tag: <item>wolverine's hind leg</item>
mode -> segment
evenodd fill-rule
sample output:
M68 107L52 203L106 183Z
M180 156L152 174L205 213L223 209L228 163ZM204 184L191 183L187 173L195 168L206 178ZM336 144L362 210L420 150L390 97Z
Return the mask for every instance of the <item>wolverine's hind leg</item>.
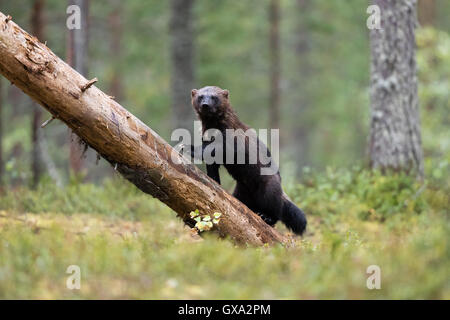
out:
M281 187L278 183L274 182L270 182L263 187L256 193L257 197L255 200L257 209L254 210L258 211L263 216L265 221L270 225L274 225L281 217L283 202L281 197L282 193Z
M276 193L270 193L270 190L265 189L263 190L258 190L258 189L250 191L244 186L238 183L232 195L243 203L262 218L268 225L274 226L279 219L281 212L281 198L276 196Z

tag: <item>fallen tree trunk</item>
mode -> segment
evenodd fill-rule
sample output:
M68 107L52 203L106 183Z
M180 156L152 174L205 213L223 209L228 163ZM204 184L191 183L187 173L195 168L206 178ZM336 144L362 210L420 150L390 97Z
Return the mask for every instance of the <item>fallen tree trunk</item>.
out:
M49 111L54 117L64 122L89 146L94 149L109 162L127 179L137 186L140 190L157 198L174 210L191 227L194 222L188 214L197 208L202 214L223 213L220 221L216 228L220 235L229 236L238 242L259 245L276 242L285 242L286 238L282 236L244 205L225 191L216 183L192 164L185 164L186 160L156 133L107 95L93 85L94 81L89 81L74 70L37 39L24 31L8 17L0 12L0 73Z

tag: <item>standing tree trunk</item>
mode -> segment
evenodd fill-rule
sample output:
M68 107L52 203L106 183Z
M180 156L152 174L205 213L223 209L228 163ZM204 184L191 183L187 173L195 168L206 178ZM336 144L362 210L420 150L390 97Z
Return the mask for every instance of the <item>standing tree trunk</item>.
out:
M121 79L122 67L121 55L122 51L122 36L123 32L122 15L123 12L122 7L122 1L114 2L115 8L110 14L108 18L109 25L111 33L111 41L110 45L111 53L113 56L114 66L114 70L110 86L110 91L113 97L114 96L116 101L121 102L123 97L123 91Z
M31 162L32 180L32 186L36 187L42 175L42 171L41 148L40 149L41 144L39 131L42 120L42 109L37 105L33 105L32 130L32 158ZM43 0L35 0L34 3L31 20L33 35L43 42L44 32L44 21L43 12L45 1Z
M194 86L194 70L193 63L194 39L192 21L192 13L194 0L171 0L171 15L169 28L171 41L171 88L172 102L173 124L174 128L184 128L192 131L194 118L191 106L190 93Z
M371 167L383 170L390 169L396 171L416 171L421 177L423 173L423 162L417 89L415 28L416 24L416 0L375 0L374 4L379 6L381 10L381 30L374 29L370 31L371 49L371 129L369 147Z
M216 212L222 213L220 221L215 227L220 235L229 236L239 243L261 245L265 243L284 242L288 241L243 204L229 194L193 164L186 163L187 159L182 156L157 134L119 104L92 84L96 81L88 81L60 59L44 45L28 34L10 19L0 12L0 73L49 111L55 117L64 122L91 147L116 168L118 172L144 192L157 198L175 211L191 227L195 222L188 213L198 208L201 214L210 215Z
M280 10L280 5L279 0L271 0L269 8L269 21L270 25L269 40L270 62L270 107L270 128L275 129L280 129L280 37L279 32Z
M80 16L81 29L68 30L67 55L67 62L76 70L83 75L87 77L88 67L87 69L88 31L88 14L89 0L69 0L67 5L76 5L80 8L81 18ZM83 168L83 159L84 147L83 147L80 139L69 129L69 135L70 153L69 157L70 169L75 173L80 173Z
M419 22L422 26L433 25L435 21L436 15L436 1L434 0L422 0L418 1L418 16Z
M311 39L310 34L306 20L311 13L310 0L297 0L298 22L296 37L297 41L295 50L298 73L296 79L296 93L297 107L294 113L294 132L296 157L297 173L301 174L303 168L309 164L310 128L310 123L307 118L308 116L307 110L310 103L308 87L308 82L311 75L311 63L310 59L311 45Z

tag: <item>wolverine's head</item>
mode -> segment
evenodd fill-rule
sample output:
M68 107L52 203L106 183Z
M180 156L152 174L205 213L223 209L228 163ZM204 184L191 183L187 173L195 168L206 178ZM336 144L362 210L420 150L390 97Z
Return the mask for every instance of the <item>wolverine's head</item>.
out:
M192 104L195 110L200 118L216 117L223 114L228 106L228 98L229 92L218 87L214 86L209 86L199 89L193 89L191 93L192 99Z

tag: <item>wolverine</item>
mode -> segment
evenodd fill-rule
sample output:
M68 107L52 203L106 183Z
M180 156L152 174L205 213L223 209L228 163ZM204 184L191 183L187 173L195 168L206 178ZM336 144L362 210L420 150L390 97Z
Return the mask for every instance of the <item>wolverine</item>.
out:
M225 159L234 161L206 163L207 175L220 184L219 168L222 164L237 183L233 193L235 197L260 216L267 224L274 226L279 219L296 234L302 235L307 225L307 221L304 212L293 203L282 190L280 174L278 168L271 174L261 174L263 168L274 165L269 149L254 135L243 134L250 129L247 125L240 121L229 100L229 91L215 86L209 86L199 89L193 89L191 93L192 99L192 105L202 125L202 134L212 130L221 133L220 150L215 149L212 155L220 151ZM213 139L208 140L204 138L202 142L202 153L206 152ZM232 136L226 134L231 128L236 133ZM258 147L256 152L250 147L255 145L255 141ZM191 152L195 152L195 148L191 145ZM239 145L239 139L244 142Z

